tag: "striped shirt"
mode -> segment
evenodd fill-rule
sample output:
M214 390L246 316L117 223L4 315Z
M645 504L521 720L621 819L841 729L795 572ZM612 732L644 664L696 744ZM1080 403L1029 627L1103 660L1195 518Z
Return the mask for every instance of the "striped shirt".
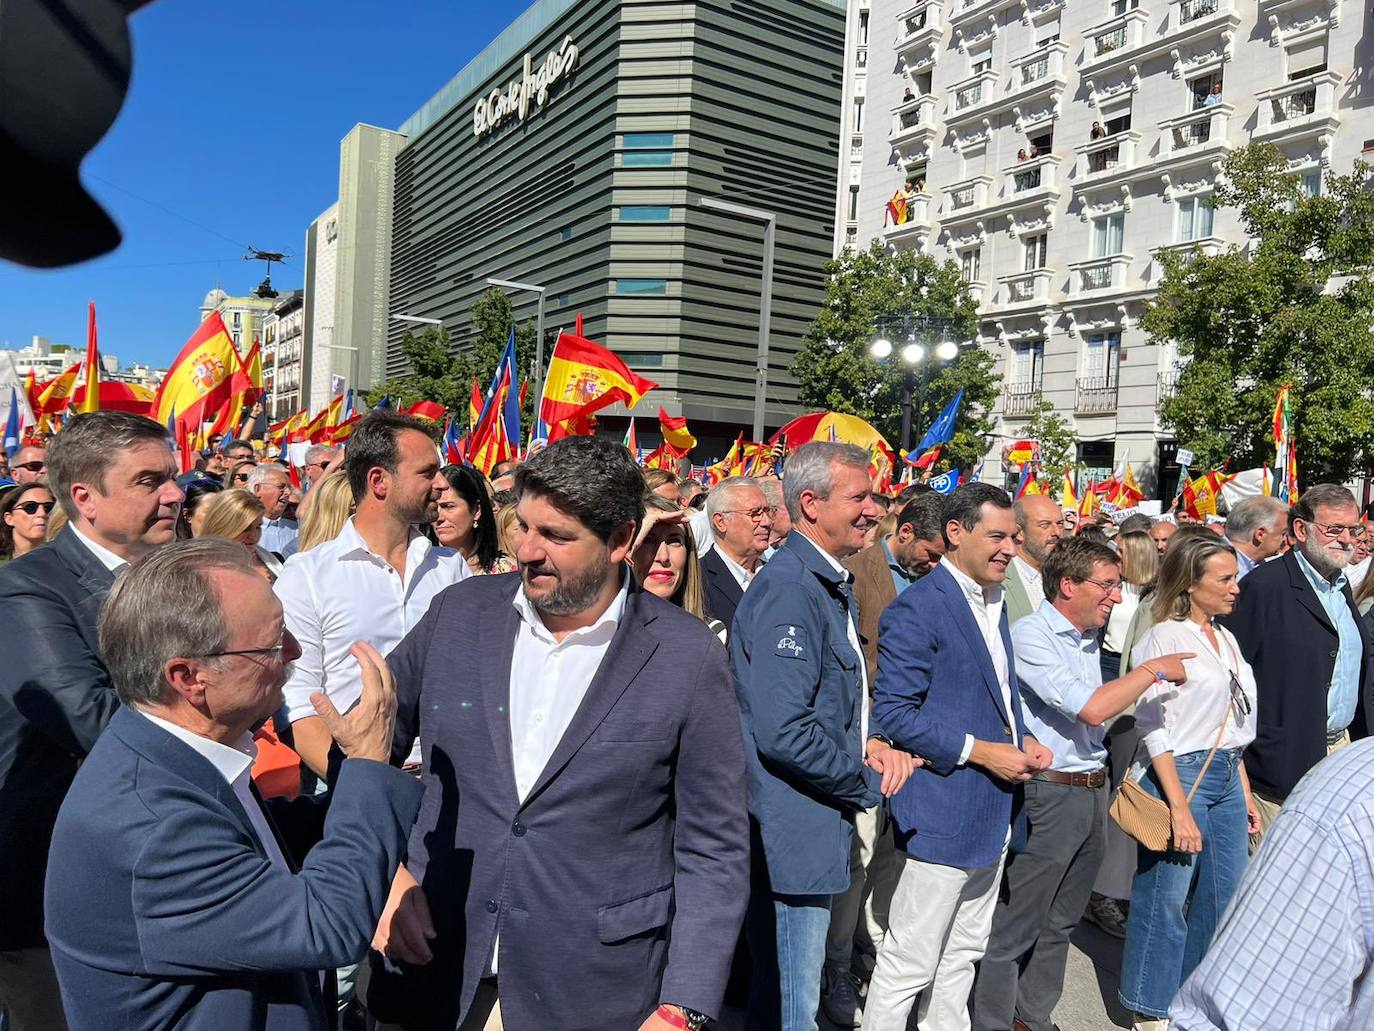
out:
M1170 1010L1173 1031L1237 1031L1254 1028L1280 1028L1289 1031L1352 1031L1374 1027L1374 979L1363 976L1374 957L1374 744L1374 739L1366 739L1338 752L1311 770L1288 798L1251 863L1203 961L1186 982Z

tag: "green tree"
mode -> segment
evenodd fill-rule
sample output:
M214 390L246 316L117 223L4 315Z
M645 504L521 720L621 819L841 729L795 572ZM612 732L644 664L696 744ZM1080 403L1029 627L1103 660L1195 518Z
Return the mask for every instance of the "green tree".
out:
M1072 469L1076 458L1079 438L1069 421L1055 412L1053 404L1042 401L1039 410L1021 431L1021 438L1038 442L1041 446L1041 482L1057 485L1057 479L1065 468Z
M807 406L855 415L872 423L895 448L899 445L903 370L900 360L877 361L868 353L880 319L922 316L954 318L957 340L970 340L977 330L978 310L954 262L940 263L928 254L912 251L887 252L877 240L865 251L847 250L825 265L828 281L825 299L791 367L800 384L800 400ZM918 395L913 402L913 450L925 430L962 386L965 391L953 439L945 446L937 469L973 466L985 452L992 422L988 415L999 393L1000 377L992 371L996 359L981 347L964 347L953 363L932 365L923 403Z
M1328 174L1319 195L1307 197L1280 150L1269 144L1244 147L1227 158L1213 204L1235 209L1252 242L1248 253L1235 246L1216 256L1163 254L1165 272L1158 296L1140 320L1154 342L1175 341L1185 362L1175 395L1161 406L1162 420L1196 456L1199 468L1230 459L1232 469L1251 468L1274 459L1271 422L1276 393L1284 383L1291 384L1290 408L1304 483L1347 479L1367 462L1374 431L1374 286L1368 274L1374 263L1374 193L1369 192L1369 166L1358 161L1349 175Z

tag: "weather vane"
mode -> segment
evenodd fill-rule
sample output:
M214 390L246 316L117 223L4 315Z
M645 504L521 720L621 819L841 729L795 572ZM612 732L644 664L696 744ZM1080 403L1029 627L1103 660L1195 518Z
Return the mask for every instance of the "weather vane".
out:
M251 246L247 247L248 253L244 255L244 260L258 260L266 262L266 274L264 280L254 291L254 296L265 299L275 298L280 295L271 286L271 269L273 261L282 265L290 255L280 252L260 250Z

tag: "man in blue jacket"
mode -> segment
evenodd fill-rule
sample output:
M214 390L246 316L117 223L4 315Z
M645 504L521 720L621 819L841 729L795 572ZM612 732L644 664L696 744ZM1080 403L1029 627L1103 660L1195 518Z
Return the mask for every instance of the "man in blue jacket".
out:
M989 484L975 483L958 488L944 507L945 556L933 572L903 593L886 609L879 626L879 665L873 716L897 745L923 758L927 770L890 806L898 847L905 855L868 996L864 1031L904 1031L915 999L925 993L918 1016L922 1031L969 1031L968 1000L975 966L986 949L1003 862L1021 814L1021 784L1049 766L1053 756L1025 731L1002 587L1013 554L1016 525L1007 493Z
M866 677L849 573L840 562L859 551L878 510L873 501L866 452L851 445L815 441L800 448L787 461L783 492L793 531L742 598L730 637L731 661L741 707L749 777L749 807L755 844L753 887L746 923L753 973L749 1004L751 1028L815 1031L831 896L848 888L854 816L898 792L915 766L913 756L897 749L868 721Z

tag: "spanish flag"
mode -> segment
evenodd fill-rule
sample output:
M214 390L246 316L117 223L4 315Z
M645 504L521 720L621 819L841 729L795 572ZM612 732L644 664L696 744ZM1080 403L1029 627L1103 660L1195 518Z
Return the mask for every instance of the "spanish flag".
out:
M559 334L551 356L539 408L539 417L548 428L550 442L568 434L567 420L579 417L583 420L594 412L620 401L628 408L634 407L646 393L658 385L635 374L612 352L582 337L566 333Z
M214 311L190 338L167 373L155 398L152 417L165 425L174 413L188 425L197 426L220 408L232 392L235 372L241 369L241 361L220 314Z
M88 344L85 362L86 366L85 391L84 396L79 406L79 412L84 413L99 411L100 406L100 374L97 342L96 319L94 301L88 303Z
M697 445L697 440L688 429L686 417L673 417L668 415L664 409L660 406L659 417L660 425L663 441L679 453L678 457L684 457Z
M1069 469L1064 469L1060 504L1063 509L1076 512L1078 508L1078 500L1075 489L1073 478Z
M77 361L58 376L38 387L38 408L35 412L35 416L40 419L65 412L75 386L82 363Z

